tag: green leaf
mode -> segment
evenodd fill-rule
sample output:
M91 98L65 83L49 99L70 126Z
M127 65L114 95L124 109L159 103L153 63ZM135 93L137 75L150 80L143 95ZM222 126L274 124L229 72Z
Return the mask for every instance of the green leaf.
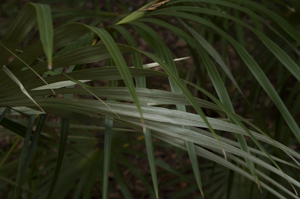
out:
M169 15L183 18L195 21L199 23L201 23L212 28L221 34L230 42L237 52L241 57L250 70L256 78L257 80L275 104L285 119L285 120L294 134L298 140L299 142L300 140L300 131L299 127L279 96L274 88L262 70L257 63L240 44L229 35L221 29L212 23L202 18L192 15L186 13L176 12L177 13L171 12L164 12L165 15Z
M36 9L38 25L39 29L40 40L41 40L45 54L47 58L48 66L48 70L52 70L52 63L53 43L53 30L52 19L50 7L51 6L42 4L31 3L35 8Z
M185 149L185 146L184 140L192 140L199 145L214 151L221 154L222 153L218 150L218 145L216 139L201 139L198 141L202 140L201 143L197 141L199 134L194 136L190 137L191 133L186 133L190 130L180 128L179 126L175 127L174 125L167 125L163 123L159 124L159 122L148 122L147 120L146 124L147 128L149 128L153 131L153 135L173 145L178 146L176 143L181 142L184 144L183 148ZM236 157L230 153L237 155L238 153L243 154L244 157L248 158L253 161L267 169L281 176L282 177L286 177L281 171L273 167L260 159L248 154L241 150L239 150L235 147L231 148L226 144L222 143L226 151L228 151L228 158ZM299 187L300 185L297 181L289 176L286 176L290 181L294 184ZM133 122L137 125L141 126L136 118L135 122L131 118L125 119L124 117L122 118L128 121ZM264 187L264 183L260 182L260 186ZM196 145L196 152L199 147ZM177 132L182 132L179 134L175 133ZM214 141L213 145L210 141ZM286 189L282 186L281 187L282 189ZM250 175L247 173L248 177L252 175ZM223 160L222 158L222 162L224 162ZM254 181L252 177L251 178ZM227 162L229 161L224 161Z
M150 167L152 179L154 187L154 189L156 196L157 199L159 198L158 189L157 175L155 161L153 145L151 133L150 129L146 128L145 130L143 126L144 137L145 135L145 141L147 152L148 160Z
M126 40L129 45L135 48L137 48L137 45L133 38L127 30L123 27L118 25L119 26L112 26L112 28L113 28L120 32L122 35ZM134 68L139 68L144 69L141 55L139 52L133 51L132 54L133 58L133 62ZM136 83L136 87L141 88L145 88L146 86L146 81L144 77L138 77L140 78L135 78Z
M58 177L62 164L64 157L65 148L67 143L68 132L69 126L69 119L63 118L62 119L61 125L62 123L61 129L60 142L58 158L57 160L54 175L51 184L48 194L47 198L50 199L52 198L53 192L55 188Z
M22 182L25 176L25 174L29 166L31 160L34 154L36 147L38 143L42 128L43 125L45 120L46 116L45 114L41 115L40 115L37 122L37 126L35 131L33 137L31 144L29 148L29 150L22 169L20 178L20 182Z
M177 70L174 63L173 59L169 50L154 30L145 25L141 23L135 22L130 23L144 30L143 34L148 34L146 35L149 41L148 43L153 43L154 49L165 61L169 66L169 69L173 71L174 75L178 76ZM197 156L195 152L192 147L193 143L187 142L185 143L189 146L187 148L195 175L196 180L200 191L203 197L204 197L202 189L202 186L200 176L199 168L197 160ZM177 93L182 93L179 86L171 79L169 77L169 80L172 92ZM184 105L176 105L177 109L181 111L186 112L186 109ZM183 128L189 128L184 126L183 126Z
M228 110L226 106L224 106L219 102L218 101L215 97L203 89L192 83L188 83L190 84L196 88L200 90L208 96L216 103L224 109L230 118L246 131L249 136L261 150L262 151L265 153L270 160L278 169L290 184L294 190L296 195L297 195L297 191L296 190L292 184L290 180L287 176L282 170L279 166L272 158L269 154L267 150L261 145L253 135L250 130L249 130L234 116L230 114L230 110ZM258 179L254 179L257 181L258 183ZM259 184L258 185L259 187Z
M23 93L24 94L40 109L44 114L45 112L40 105L38 105L36 101L32 98L24 87L23 85L17 77L4 65L2 69L19 87L20 89Z
M105 130L104 149L104 155L103 178L103 184L102 191L103 189L102 195L103 193L102 198L104 199L108 198L108 186L110 166L111 150L112 133L113 123L113 118L109 117L106 117L105 122Z
M140 114L141 118L141 122L144 123L142 112L138 98L136 94L135 88L132 79L131 75L124 59L118 47L111 36L110 36L106 30L98 28L92 27L88 27L93 31L99 36L106 46L109 52L117 66L122 77L126 85L130 92L134 102Z
M158 193L157 172L156 174L155 158L154 151L152 141L151 131L148 129L143 128L143 130L145 137L145 142L147 150L147 154L150 167L151 174L154 188L156 196L156 198L159 198ZM114 28L120 32L124 37L130 46L137 48L137 45L133 38L126 29L121 26L114 26ZM143 68L143 64L142 60L141 55L139 52L135 51L132 52L134 67L139 68ZM135 78L136 82L136 86L139 88L145 88L146 86L146 82L145 77ZM143 102L142 105L144 105Z
M31 138L32 130L34 123L35 119L35 115L31 115L28 122L28 126L26 132L24 142L22 149L20 158L18 168L16 183L15 194L15 198L18 197L20 187L22 182L20 180L20 176L24 176L25 175L24 173L22 174L24 162L26 154L28 149L30 138Z
M53 39L53 29L51 11L49 5L32 3L27 3L23 9L19 14L6 34L1 43L6 46L11 50L14 51L24 39L31 29L36 21L37 18L38 23L40 38L43 45L44 52L48 59L48 66L51 67L52 63ZM4 65L4 64L10 55L4 52L1 52L2 58L0 61L0 65ZM35 12L35 17L34 15Z
M250 107L256 119L259 123L261 128L265 131L268 132L261 121L260 122L260 118L248 100L244 95L241 89L235 80L230 71L216 50L203 38L202 38L200 34L197 38L198 41L205 50L209 53L211 57L215 59L216 62L220 65L223 70L227 75L238 90L245 100ZM195 48L199 48L199 45L197 45L197 41L186 33L186 32L181 29L166 22L160 20L154 19L149 19L145 18L147 19L140 19L137 21L143 21L153 23L164 27L169 29L173 32L180 37L184 38L187 43L191 46Z
M291 73L293 75L300 81L300 67L276 44L266 36L265 35L265 34L249 25L241 20L224 13L219 12L211 9L207 9L203 8L202 9L188 6L182 6L180 7L176 7L177 10L193 12L201 13L218 16L230 19L248 28L249 29L258 36L261 40L276 57L280 60L282 64L286 66L286 67ZM198 38L200 38L201 39L202 38L198 36ZM167 10L169 9L165 9L163 10ZM240 46L244 48L242 45Z
M292 37L299 43L300 43L300 36L296 29L284 19L274 12L263 6L262 5L252 1L234 0L227 0L235 3L226 2L228 1L214 0L192 0L189 2L194 2L209 3L222 5L237 9L247 13L252 16L253 16L263 22L267 25L267 21L265 20L261 17L253 12L252 10L255 10L260 12L264 15L266 15L279 25L282 29ZM177 3L186 2L183 0L174 0L169 3L169 5ZM251 10L244 7L238 5L239 3L242 4L248 5L251 9ZM272 26L268 26L269 28Z
M203 198L204 198L204 194L203 192L201 178L199 168L197 157L195 149L194 143L187 141L185 141L186 146L192 166L193 170L197 183L199 189Z
M228 110L234 113L235 112L225 86L220 76L213 63L210 59L205 50L200 46L196 45L199 54L202 58L203 62L207 69L215 89L220 99L220 100L225 106ZM239 142L242 149L246 152L250 154L245 138L241 135L237 135L237 138ZM249 169L259 187L259 181L257 176L255 172L255 167L252 161L249 161L246 159L247 164ZM200 35L186 24L185 23L181 21L181 22L189 31L193 36L200 44L199 37ZM229 116L231 122L235 124L234 120L232 120Z

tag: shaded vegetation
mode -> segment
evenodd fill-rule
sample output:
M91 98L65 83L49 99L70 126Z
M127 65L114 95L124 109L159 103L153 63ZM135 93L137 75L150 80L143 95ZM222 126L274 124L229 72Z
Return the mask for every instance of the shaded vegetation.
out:
M300 113L300 73L299 60L300 28L299 24L300 2L296 0L281 1L275 0L246 1L242 0L159 0L151 2L143 1L70 1L40 0L21 5L12 1L2 2L0 57L0 105L1 109L0 126L0 198L7 198L203 198L239 198L241 194L247 198L298 198L300 183L299 169Z

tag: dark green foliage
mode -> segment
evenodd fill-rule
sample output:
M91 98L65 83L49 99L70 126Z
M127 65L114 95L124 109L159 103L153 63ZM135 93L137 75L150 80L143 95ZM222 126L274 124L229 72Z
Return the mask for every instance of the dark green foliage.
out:
M299 21L300 3L295 0L282 1L276 0L174 0L168 1L158 0L148 3L144 1L131 2L123 0L113 1L66 1L44 0L38 3L27 3L15 18L11 17L19 9L15 2L5 2L2 6L4 17L0 21L2 38L0 48L0 102L1 112L0 144L2 148L0 159L0 198L53 198L57 199L72 198L108 198L115 194L122 198L238 198L242 195L246 198L298 198L297 191L300 187L299 163L300 119L300 73L299 60L300 28Z

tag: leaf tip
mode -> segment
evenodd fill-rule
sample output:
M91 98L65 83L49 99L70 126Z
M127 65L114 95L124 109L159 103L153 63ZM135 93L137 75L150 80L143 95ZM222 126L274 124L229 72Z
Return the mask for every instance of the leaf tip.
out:
M202 199L204 199L204 194L202 190L201 191Z
M293 188L296 196L298 196L298 193L294 187Z
M48 70L52 70L52 63L50 62L48 62L48 66L47 64Z
M227 156L225 151L223 147L222 146L222 151L225 159L227 162Z
M257 183L258 189L259 189L262 194L263 192L260 185L259 181L255 182Z

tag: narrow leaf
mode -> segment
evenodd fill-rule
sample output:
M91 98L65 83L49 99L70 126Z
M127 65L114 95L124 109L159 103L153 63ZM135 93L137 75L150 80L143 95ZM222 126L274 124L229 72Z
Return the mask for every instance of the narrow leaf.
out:
M62 117L62 121L60 141L59 152L56 166L53 178L51 184L48 194L47 198L50 199L51 199L53 194L60 170L63 161L65 149L67 142L68 133L69 125L69 119L63 118Z
M102 197L103 199L107 199L108 197L108 186L110 166L111 150L112 131L113 127L113 118L107 117L106 116L105 123L105 130L104 149L104 157L103 162L104 160L103 173Z
M35 7L36 11L38 24L40 37L43 47L45 54L47 58L48 66L48 70L52 70L52 63L53 43L53 28L51 12L50 6L46 4L42 4L30 3Z
M11 72L8 68L4 65L2 69L14 82L18 85L23 93L38 107L39 107L41 111L45 113L45 112L36 102L29 94L26 90L23 85L16 76L12 73Z
M31 115L28 122L28 127L27 127L24 141L23 145L19 162L17 175L16 184L15 192L15 196L14 198L18 197L20 187L21 187L20 177L25 175L24 173L22 174L24 162L26 154L28 149L30 138L31 138L32 130L34 123L35 119L35 115Z

